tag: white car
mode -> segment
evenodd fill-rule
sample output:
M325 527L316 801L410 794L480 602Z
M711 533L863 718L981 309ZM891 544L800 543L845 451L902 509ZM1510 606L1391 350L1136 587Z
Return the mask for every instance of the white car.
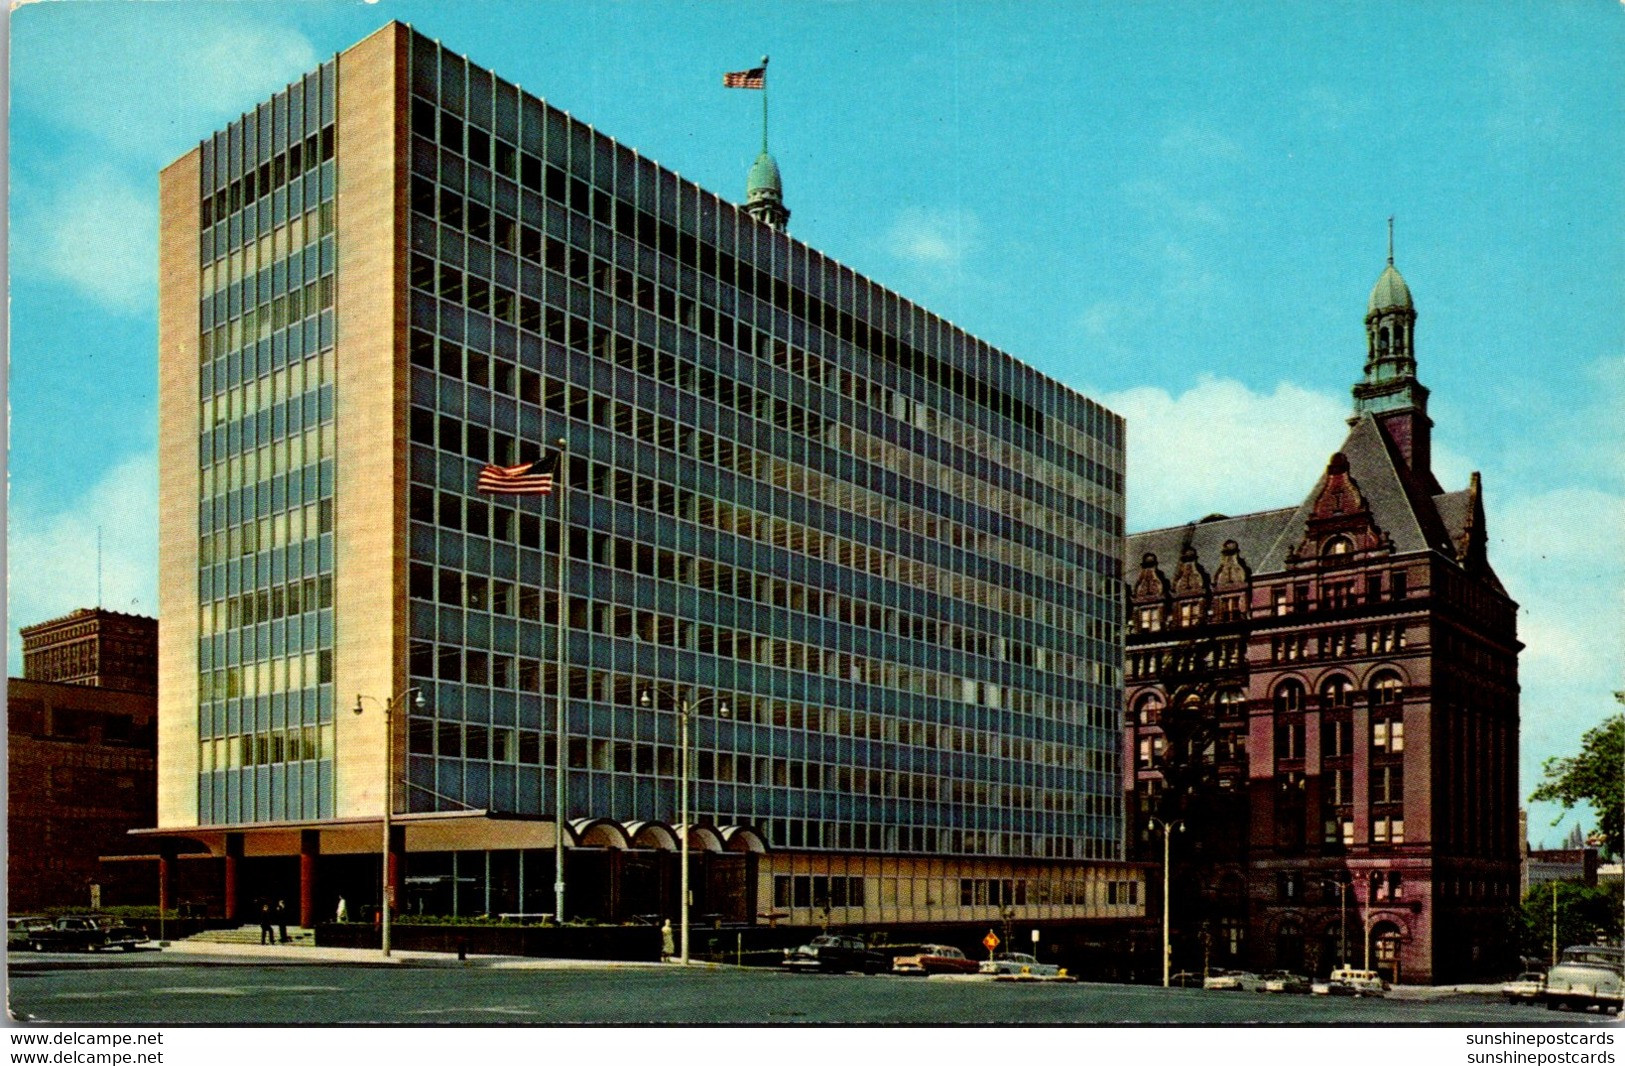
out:
M1203 982L1203 988L1209 990L1222 990L1259 992L1263 990L1263 978L1256 974L1244 971L1213 971Z
M1060 969L1059 965L1040 963L1033 955L1022 953L1003 953L980 963L979 972L983 974L1014 976L1059 976Z

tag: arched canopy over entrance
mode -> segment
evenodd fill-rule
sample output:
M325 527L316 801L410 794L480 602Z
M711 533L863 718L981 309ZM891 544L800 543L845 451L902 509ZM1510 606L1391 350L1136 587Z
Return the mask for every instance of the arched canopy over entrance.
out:
M630 840L633 848L666 851L678 851L679 843L675 830L666 823L658 821L632 821L624 824L623 828Z
M572 833L574 847L601 847L619 850L628 850L632 843L625 829L620 823L607 819L578 819L568 824Z
M675 827L680 842L685 831L688 835L689 850L720 852L724 850L722 836L714 826L696 824L695 825Z
M741 853L765 854L768 850L764 839L757 830L749 826L725 826L719 832L727 851Z

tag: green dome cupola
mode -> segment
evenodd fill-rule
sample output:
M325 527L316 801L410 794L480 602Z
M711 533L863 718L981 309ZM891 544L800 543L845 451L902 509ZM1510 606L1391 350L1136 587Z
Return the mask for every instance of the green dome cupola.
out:
M1353 386L1354 410L1351 425L1367 413L1375 417L1411 469L1431 484L1430 421L1427 412L1428 389L1418 381L1414 345L1415 308L1408 285L1394 265L1393 240L1393 218L1389 219L1388 261L1372 289L1365 318L1367 350L1363 379Z
M782 181L777 163L767 151L765 147L751 167L747 175L745 211L758 220L776 229L782 229L790 216L790 210L784 205Z

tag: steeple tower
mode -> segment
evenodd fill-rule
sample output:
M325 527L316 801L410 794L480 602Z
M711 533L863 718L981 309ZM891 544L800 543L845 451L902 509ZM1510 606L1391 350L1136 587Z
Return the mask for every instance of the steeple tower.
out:
M1354 410L1351 425L1367 413L1373 415L1412 472L1418 475L1425 484L1432 484L1430 439L1431 421L1426 412L1428 390L1417 380L1414 347L1414 328L1416 314L1408 286L1394 265L1393 217L1388 218L1388 260L1371 293L1365 320L1368 343L1363 379L1353 386Z

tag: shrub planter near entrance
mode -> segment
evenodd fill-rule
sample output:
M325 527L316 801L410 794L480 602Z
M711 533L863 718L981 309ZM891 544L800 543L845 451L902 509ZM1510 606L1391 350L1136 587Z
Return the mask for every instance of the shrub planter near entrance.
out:
M615 961L659 961L661 956L661 930L648 926L579 926L501 925L484 922L463 924L439 923L422 925L399 921L391 926L391 948L455 954L462 950L472 954L506 955ZM315 927L316 946L378 949L381 941L378 927L364 923L325 923Z

